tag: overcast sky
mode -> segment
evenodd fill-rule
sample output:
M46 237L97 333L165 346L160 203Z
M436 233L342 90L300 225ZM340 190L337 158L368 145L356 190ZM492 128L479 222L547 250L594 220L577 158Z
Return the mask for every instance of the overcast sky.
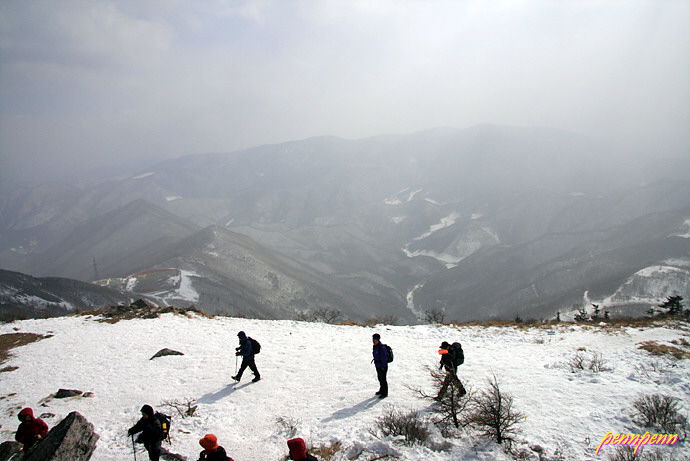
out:
M247 147L324 135L359 138L383 134L402 134L440 126L467 127L482 123L564 128L625 145L633 153L690 155L690 0L412 1L399 0L153 1L33 1L0 0L0 179L22 178L34 167L43 172L71 168L78 162L86 167L209 152L228 152Z

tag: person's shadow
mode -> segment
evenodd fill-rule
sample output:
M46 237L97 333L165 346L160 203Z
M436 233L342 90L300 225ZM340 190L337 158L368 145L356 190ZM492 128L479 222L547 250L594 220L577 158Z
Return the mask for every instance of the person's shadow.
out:
M342 409L335 412L330 416L321 421L324 422L329 422L335 420L339 420L347 418L356 414L360 412L368 409L373 407L381 401L376 395L363 401L351 407Z
M195 403L200 404L211 404L216 402L230 395L234 392L243 388L253 383L250 381L241 385L229 384L223 388L216 392L209 393L197 399Z

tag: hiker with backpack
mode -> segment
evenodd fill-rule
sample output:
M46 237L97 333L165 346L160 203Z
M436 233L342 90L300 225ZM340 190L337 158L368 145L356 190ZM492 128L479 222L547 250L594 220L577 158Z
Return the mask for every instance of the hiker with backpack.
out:
M380 341L380 335L377 333L372 335L373 349L373 362L375 366L380 387L376 394L380 400L388 396L388 388L387 377L388 365L391 360L388 347Z
M203 438L199 440L199 444L205 449L200 454L198 461L234 461L227 454L224 448L217 443L217 437L213 434L206 434Z
M128 430L128 434L134 443L134 434L140 433L136 440L136 443L142 443L147 451L149 456L149 461L159 461L161 453L161 443L167 433L169 426L165 428L161 421L165 420L160 412L156 414L150 405L144 405L141 409L142 416L137 423Z
M441 359L439 369L445 368L446 376L436 399L437 401L442 399L451 383L458 388L460 396L464 396L466 392L462 384L457 375L457 370L458 366L464 363L464 353L461 344L458 342L453 343L452 345L445 341L443 341L438 352L441 356Z
M301 438L294 438L287 441L287 443L289 450L289 459L296 461L318 461L318 459L312 455L307 452L306 447L305 441Z
M236 348L236 356L242 356L242 362L239 371L232 379L239 382L244 372L248 366L255 376L252 382L256 382L260 380L260 375L255 363L255 354L260 351L260 345L257 341L247 336L244 331L240 331L237 335L239 339L239 347Z
M46 423L40 418L35 418L32 408L27 407L21 410L18 415L18 418L21 422L15 435L15 440L23 445L23 451L27 452L37 443L47 435L49 429Z

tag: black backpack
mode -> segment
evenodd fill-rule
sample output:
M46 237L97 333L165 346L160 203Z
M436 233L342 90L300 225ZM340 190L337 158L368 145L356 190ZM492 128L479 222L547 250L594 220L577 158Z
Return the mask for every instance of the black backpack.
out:
M388 345L384 345L387 351L388 359L388 363L393 362L394 358L393 352L392 348Z
M255 354L256 354L260 353L261 347L260 343L256 340L250 337L247 339L250 341L252 348L252 353Z
M458 342L454 342L449 349L449 351L452 355L454 366L458 366L464 363L464 353L461 344Z
M169 434L171 422L171 417L160 412L156 412L155 417L159 420L161 427L161 440L166 440L170 442Z

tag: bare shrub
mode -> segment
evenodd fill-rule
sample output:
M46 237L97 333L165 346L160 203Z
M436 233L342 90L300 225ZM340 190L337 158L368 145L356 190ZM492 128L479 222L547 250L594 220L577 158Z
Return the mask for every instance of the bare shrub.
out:
M328 445L324 445L317 447L313 447L308 451L313 455L314 455L319 459L326 461L331 461L337 452L341 451L342 445L340 441L336 441Z
M594 351L590 360L589 365L589 370L596 373L613 370L608 364L608 361L604 359L602 354L600 352Z
M366 322L365 323L366 326L387 325L394 325L398 322L398 318L393 315L388 316L380 317L373 317Z
M429 324L441 324L445 323L445 313L440 309L431 309L425 311L422 316L422 319Z
M407 413L397 410L391 405L376 424L378 430L384 436L404 437L406 445L412 445L426 442L430 434L425 420L418 411L412 411Z
M494 375L493 378L488 380L489 386L488 390L483 391L472 400L471 411L467 421L470 426L481 431L484 435L489 437L494 441L500 444L507 442L509 446L513 439L520 431L518 424L526 417L523 413L515 410L513 407L513 397L509 394L502 392L497 378Z
M577 351L574 356L573 356L568 360L567 365L571 373L575 373L586 369L585 360L585 356L583 351Z
M632 405L637 412L634 416L637 422L644 427L654 428L669 434L679 434L679 439L684 440L686 436L688 427L688 422L686 417L680 413L681 408L681 404L678 398L670 396L658 394L654 394L638 398Z
M431 409L434 423L443 426L453 425L456 428L467 426L466 415L467 411L470 407L473 393L471 388L462 384L458 386L452 381L446 392L441 399L437 398L447 374L438 371L430 366L424 367L430 374L433 380L433 395L427 393L420 389L409 388L418 394L421 398L435 402ZM442 429L445 437L446 432Z
M288 438L292 438L296 435L298 428L302 421L298 418L286 417L276 417L276 423L282 430Z
M613 370L608 364L608 361L604 359L602 354L595 350L588 355L584 349L579 349L567 362L567 366L570 372L575 373L580 371L587 370L596 373Z
M306 311L298 312L295 317L297 321L302 321L319 323L327 323L332 324L336 323L341 319L342 315L340 311L336 309L321 308L314 311Z
M189 398L185 398L184 401L176 400L168 400L163 402L161 406L170 408L176 410L179 415L183 418L191 417L195 416L196 411L198 407L197 405L192 405L196 400Z

